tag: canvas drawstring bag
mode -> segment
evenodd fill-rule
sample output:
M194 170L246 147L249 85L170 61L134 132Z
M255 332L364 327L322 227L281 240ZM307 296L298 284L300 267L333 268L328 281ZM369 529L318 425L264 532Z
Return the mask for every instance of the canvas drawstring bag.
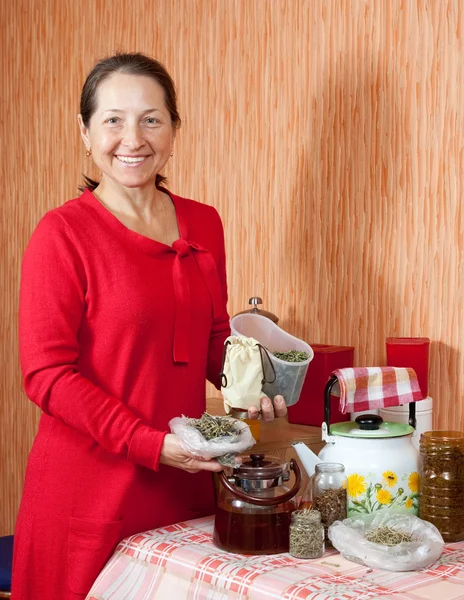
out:
M221 389L224 400L224 407L227 414L234 408L245 410L254 407L260 410L260 400L263 395L262 388L264 383L268 383L264 377L265 372L263 358L268 352L255 338L242 336L229 336L224 343L223 362L221 377ZM275 370L272 371L275 381Z

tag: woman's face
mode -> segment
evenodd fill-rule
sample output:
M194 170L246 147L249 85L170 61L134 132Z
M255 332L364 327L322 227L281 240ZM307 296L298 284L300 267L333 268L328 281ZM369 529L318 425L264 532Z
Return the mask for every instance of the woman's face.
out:
M125 188L141 188L153 186L157 174L163 169L172 151L175 135L175 129L172 125L170 115L164 100L164 90L156 81L149 77L118 73L114 73L98 86L96 109L86 129L79 114L79 123L82 137L87 148L91 149L93 160L102 173L102 181L107 177Z

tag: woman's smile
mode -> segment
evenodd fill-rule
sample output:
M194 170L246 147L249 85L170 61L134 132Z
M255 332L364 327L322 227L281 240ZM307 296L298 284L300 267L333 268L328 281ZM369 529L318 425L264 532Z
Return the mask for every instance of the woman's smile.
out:
M151 78L123 73L115 73L99 85L96 110L92 117L88 128L81 123L81 132L86 145L91 148L93 160L102 173L101 185L111 184L125 188L145 190L151 195L157 176L163 169L170 157L175 137L175 132L166 103L162 86Z
M145 163L148 156L133 156L119 155L115 155L115 158L125 166L133 168L133 167L137 167Z

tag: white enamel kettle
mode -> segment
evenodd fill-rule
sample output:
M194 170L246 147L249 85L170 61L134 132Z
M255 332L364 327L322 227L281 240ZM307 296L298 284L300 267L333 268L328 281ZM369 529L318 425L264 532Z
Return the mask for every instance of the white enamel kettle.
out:
M383 509L388 509L417 516L419 507L419 454L412 441L415 425L415 402L409 403L409 424L386 422L379 416L369 414L359 415L354 422L343 422L330 425L330 397L332 389L337 381L336 376L331 376L325 388L324 403L324 422L322 426L322 438L326 443L319 454L319 459L325 462L338 462L344 465L347 478L347 510L348 518L376 512Z

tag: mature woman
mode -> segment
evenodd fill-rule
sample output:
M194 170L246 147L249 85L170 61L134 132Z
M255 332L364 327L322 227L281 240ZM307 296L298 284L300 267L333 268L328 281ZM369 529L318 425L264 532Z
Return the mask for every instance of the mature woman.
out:
M205 377L218 386L223 344L229 334L223 229L215 208L174 195L162 186L165 179L160 174L173 152L179 121L174 84L161 64L141 54L122 54L100 61L89 74L82 91L79 121L82 140L102 175L99 184L87 178L82 195L45 215L33 234L24 256L20 300L20 350L26 393L44 411L30 456L15 536L13 595L17 600L62 600L83 598L120 539L138 532L213 512L212 472L222 469L215 460L200 460L183 450L176 436L167 432L169 419L182 414L198 418L205 409ZM268 398L262 407L265 419L274 418L274 408ZM274 402L276 416L286 414L284 401L278 396Z

